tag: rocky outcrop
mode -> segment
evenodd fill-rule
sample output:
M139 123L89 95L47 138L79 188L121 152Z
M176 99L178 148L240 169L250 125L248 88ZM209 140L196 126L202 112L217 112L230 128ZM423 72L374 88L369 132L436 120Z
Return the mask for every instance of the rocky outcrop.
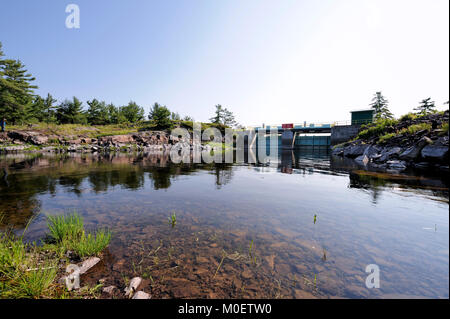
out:
M92 138L76 136L67 137L57 136L48 136L42 133L31 131L11 131L0 135L0 152L9 153L28 151L34 151L55 152L59 153L68 152L111 152L122 151L127 152L136 151L141 152L168 151L175 145L181 148L193 148L194 146L190 137L172 136L168 133L163 131L147 131L122 135L105 136L97 138ZM197 145L202 149L206 149L207 146Z
M412 167L423 169L436 168L448 171L448 161L449 139L448 133L438 128L444 123L448 123L449 113L447 110L444 114L434 114L424 117L422 117L415 121L409 120L399 122L397 126L389 128L389 133L396 133L391 138L386 141L380 142L379 136L368 139L359 139L342 144L333 148L332 155L345 157L353 159L361 165L390 170L402 171ZM409 133L403 128L422 123L427 123L430 129L420 130L414 133Z

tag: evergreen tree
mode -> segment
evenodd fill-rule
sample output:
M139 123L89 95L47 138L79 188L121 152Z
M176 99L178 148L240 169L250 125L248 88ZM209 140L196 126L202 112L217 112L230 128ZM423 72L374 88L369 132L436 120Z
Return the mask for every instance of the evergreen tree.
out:
M74 96L72 100L66 100L60 104L57 110L56 115L57 119L60 124L83 124L87 123L87 118L83 111L82 102Z
M234 114L226 108L222 107L223 106L219 104L214 107L216 107L215 114L210 120L211 123L220 124L222 124L226 126L232 126L236 125L236 122Z
M181 120L181 117L178 112L171 112L171 119L175 121L177 121Z
M374 110L376 120L383 119L392 119L393 115L390 111L388 107L389 103L387 99L385 99L381 92L376 92L373 99L372 98L372 102L370 105Z
M172 122L170 118L171 114L169 110L166 106L162 106L158 103L154 103L153 107L151 108L150 113L148 117L157 127L162 129L171 127L172 126Z
M108 122L111 124L117 124L124 123L127 121L123 114L118 107L117 107L113 104L111 103L107 105L108 118Z
M136 123L143 120L144 118L144 109L131 100L127 105L120 108L120 111L126 120L127 121L131 123Z
M56 98L55 100L49 92L47 96L44 100L44 107L45 121L47 124L56 122L56 112L57 106L56 106L53 104L57 102Z
M224 111L223 107L219 104L214 107L216 107L215 114L211 119L210 117L210 121L211 123L220 124L222 122Z
M87 119L90 124L97 125L101 125L110 124L109 114L108 107L107 107L105 102L103 101L101 102L96 99L91 100L93 101L89 101L86 103L90 106L89 107L87 111Z
M423 115L427 115L425 114L432 113L435 109L435 102L433 101L431 101L431 97L430 97L426 99L425 99L420 102L419 106L414 109L414 110L419 111L416 113Z
M235 119L234 115L232 112L225 108L224 110L223 119L223 124L226 126L234 127L237 123Z
M35 79L25 68L21 61L18 60L4 59L1 43L0 45L0 116L4 117L13 124L20 122L26 119L28 110L32 109L33 97L33 91L38 87L31 84Z
M41 96L37 95L36 95L33 100L28 110L26 110L26 117L27 121L36 122L43 122L45 119L45 107L44 100Z

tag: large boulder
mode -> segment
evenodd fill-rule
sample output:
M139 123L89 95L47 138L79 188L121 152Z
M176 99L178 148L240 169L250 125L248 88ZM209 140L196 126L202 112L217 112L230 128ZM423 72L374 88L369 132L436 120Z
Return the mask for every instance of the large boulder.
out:
M427 145L432 144L432 140L427 137L422 137L417 144L414 145L406 149L399 157L403 160L414 160L420 157L422 149Z
M360 145L353 145L349 146L344 149L344 156L347 157L351 158L355 158L364 154L365 150L370 146L366 145L358 144Z
M441 162L445 161L448 156L448 153L449 147L444 145L439 145L432 144L434 145L428 145L421 150L421 154L424 159L426 160L433 161L437 161Z
M391 148L385 148L378 154L381 156L375 156L375 155L372 157L375 162L381 163L385 162L390 159L396 158L402 153L402 149L399 147L393 147Z

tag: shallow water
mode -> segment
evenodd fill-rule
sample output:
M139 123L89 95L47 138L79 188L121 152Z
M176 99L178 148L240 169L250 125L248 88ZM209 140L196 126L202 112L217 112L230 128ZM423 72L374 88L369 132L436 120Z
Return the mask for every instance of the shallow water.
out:
M168 155L135 156L131 155L100 156L88 155L53 156L47 155L21 155L0 157L0 209L4 214L2 228L9 227L21 232L31 217L35 217L27 230L27 240L36 240L43 237L46 231L45 214L58 214L75 210L82 215L88 228L107 227L113 231L113 238L99 270L91 277L107 278L107 283L123 288L127 279L137 276L144 277L143 289L157 298L401 298L409 297L449 298L449 231L448 176L435 177L424 175L377 174L356 166L350 161L331 157L326 149L282 152L278 161L266 166L251 164L171 164ZM366 288L366 265L377 264L380 270L380 289ZM176 212L177 224L172 228L168 222L168 217Z

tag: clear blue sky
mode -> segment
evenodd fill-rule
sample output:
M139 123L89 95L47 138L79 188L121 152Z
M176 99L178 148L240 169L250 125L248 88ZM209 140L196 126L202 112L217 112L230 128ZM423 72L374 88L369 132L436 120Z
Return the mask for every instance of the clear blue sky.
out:
M163 1L135 0L35 0L0 0L0 40L8 57L20 58L37 79L38 93L45 95L50 92L59 100L76 96L84 101L95 98L122 105L133 99L147 110L156 101L183 115L191 115L197 120L205 121L212 116L214 105L220 103L234 112L239 122L245 125L311 121L349 120L349 110L366 108L374 92L381 89L391 103L391 110L398 116L411 110L421 99L431 96L439 106L449 99L449 0L443 0L245 0L181 0ZM81 12L81 29L67 29L65 7L70 3L78 4Z

